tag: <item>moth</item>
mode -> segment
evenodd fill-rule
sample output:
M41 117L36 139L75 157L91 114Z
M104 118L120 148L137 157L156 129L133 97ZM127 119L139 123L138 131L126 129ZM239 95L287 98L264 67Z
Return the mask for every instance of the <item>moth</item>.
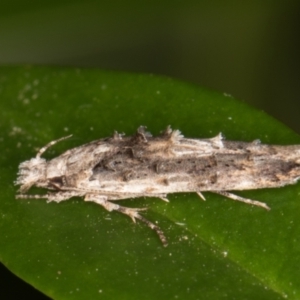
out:
M209 139L200 139L184 138L178 130L172 130L170 126L158 137L153 136L141 125L135 135L127 137L116 132L112 137L97 140L69 150L55 158L48 161L41 157L46 150L58 142L70 137L65 137L51 142L39 150L35 158L22 162L19 166L18 177L14 184L20 185L19 194L15 197L23 199L33 198L59 202L75 197L84 197L84 201L92 201L102 206L109 211L115 210L128 216L134 221L137 219L143 222L157 233L164 246L168 245L167 240L159 226L151 222L139 213L147 208L130 208L119 205L115 201L129 198L148 197L156 197L168 202L167 193L196 192L204 201L205 199L201 192L208 191L239 201L264 208L270 210L266 203L245 198L228 192L234 190L243 190L280 187L298 182L300 175L300 145L283 146L262 144L257 140L252 142L226 141L221 134ZM31 195L25 193L33 186L46 189L47 193L43 195Z

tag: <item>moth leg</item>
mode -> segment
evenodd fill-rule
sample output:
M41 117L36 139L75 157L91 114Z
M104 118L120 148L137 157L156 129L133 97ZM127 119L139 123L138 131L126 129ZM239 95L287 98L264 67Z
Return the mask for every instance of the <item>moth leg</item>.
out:
M268 210L270 210L270 207L265 203L259 201L253 200L246 198L244 198L240 196L230 193L226 191L211 191L214 193L224 196L233 200L244 202L244 203L253 205L258 206L259 206Z
M206 201L206 199L202 193L201 192L197 192L197 195L204 201Z
M15 196L17 197L15 198L20 199L48 199L48 196L46 195L29 195L23 194L19 194Z
M73 191L61 191L59 192L49 193L45 196L47 196L47 203L51 202L55 202L59 203L59 202L68 200L73 197L78 196L80 196L81 195L77 193L79 192Z
M165 196L159 196L158 198L166 202L170 202L169 201Z
M62 192L50 193L42 195L30 195L22 194L16 195L16 198L19 199L47 199L47 202L56 202L58 203L65 200L69 200L70 198L79 195L75 192L70 192L60 191Z
M76 196L81 196L75 191L61 191L59 192L52 192L54 193L49 192L49 193L42 195L32 195L20 194L15 197L18 199L47 199L47 203L51 202L55 202L59 203L59 202L68 200L73 197Z
M142 195L142 194L139 196L143 197L141 196L149 197L153 197L158 198L166 202L170 202L169 201L167 197L167 194L148 194ZM130 195L129 196L130 198Z
M94 202L104 207L106 210L111 211L115 210L128 216L132 219L135 224L136 222L135 218L136 219L138 219L143 222L149 227L157 233L161 241L166 248L167 245L167 240L162 230L158 226L153 223L149 221L139 214L139 211L143 211L147 209L148 208L128 208L108 201L106 196L97 195L93 194L87 194L84 200Z

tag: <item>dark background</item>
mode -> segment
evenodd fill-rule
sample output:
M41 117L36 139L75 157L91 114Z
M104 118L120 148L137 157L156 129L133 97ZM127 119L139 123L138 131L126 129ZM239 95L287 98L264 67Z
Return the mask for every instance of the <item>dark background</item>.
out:
M55 65L98 68L134 72L142 72L165 75L188 81L226 93L265 111L300 133L299 106L300 34L300 1L231 1L201 1L197 0L183 1L154 0L150 1L122 1L42 0L0 0L0 65L23 64ZM0 290L0 299L19 299L28 295L32 299L47 299L32 288L16 278L3 267L0 272L1 285Z

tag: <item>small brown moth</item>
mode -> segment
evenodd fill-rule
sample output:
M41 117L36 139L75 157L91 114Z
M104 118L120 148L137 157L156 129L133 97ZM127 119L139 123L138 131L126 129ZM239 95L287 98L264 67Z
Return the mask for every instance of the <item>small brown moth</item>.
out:
M158 226L144 218L139 212L146 208L129 208L118 205L112 201L130 198L145 197L156 197L168 202L166 197L167 193L195 192L205 201L201 192L208 191L216 193L235 200L269 209L265 203L241 197L227 192L231 190L243 190L278 187L296 183L300 177L300 145L282 146L261 144L258 140L250 143L235 141L225 141L221 134L209 139L194 139L184 138L177 129L173 131L168 127L160 136L154 137L141 126L133 137L126 137L122 134L115 133L111 138L100 139L67 151L59 156L48 161L40 157L48 148L70 136L59 139L51 142L39 150L36 157L24 162L19 165L18 177L14 184L21 186L17 198L27 199L32 198L44 198L50 201L61 202L75 196L84 197L84 201L91 201L101 205L109 211L115 210L129 216L134 222L137 218L156 231L164 246L168 245L167 240L163 232ZM45 188L49 191L46 195L28 195L24 194L33 186Z

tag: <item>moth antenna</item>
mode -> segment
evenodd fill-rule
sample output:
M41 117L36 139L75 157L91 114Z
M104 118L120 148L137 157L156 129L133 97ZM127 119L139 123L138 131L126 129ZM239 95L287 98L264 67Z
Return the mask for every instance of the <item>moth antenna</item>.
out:
M48 199L48 195L29 195L19 194L15 196L17 197L15 198L20 199Z
M68 135L70 136L66 136L56 140L50 142L45 146L41 148L38 152L36 156L36 158L40 158L43 153L49 148L55 144L59 142L68 138L72 137L72 135Z

